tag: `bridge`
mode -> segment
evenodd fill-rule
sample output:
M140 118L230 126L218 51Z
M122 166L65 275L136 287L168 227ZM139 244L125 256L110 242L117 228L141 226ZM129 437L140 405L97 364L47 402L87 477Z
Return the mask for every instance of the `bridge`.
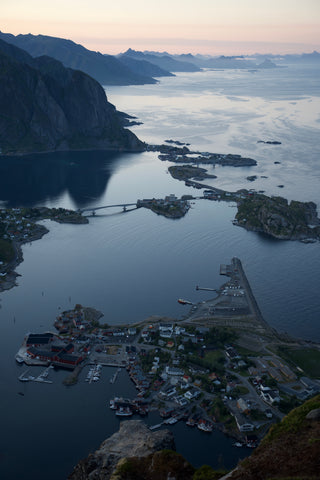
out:
M122 207L122 208L124 212L127 211L127 207L132 206L136 206L134 207L139 208L136 201L136 203L127 203L117 204L102 206L86 208L82 209L78 209L78 212L82 214L82 213L87 212L92 212L92 215L95 215L96 210L106 209L107 208Z

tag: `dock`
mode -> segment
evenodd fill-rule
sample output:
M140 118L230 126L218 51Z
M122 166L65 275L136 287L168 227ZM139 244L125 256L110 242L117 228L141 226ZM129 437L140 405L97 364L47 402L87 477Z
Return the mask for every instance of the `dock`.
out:
M49 365L42 373L36 377L29 375L27 375L30 369L28 369L24 372L18 377L19 381L24 382L32 381L42 383L52 384L53 383L52 381L47 379L50 369L54 367L50 366Z
M149 428L150 430L154 430L161 427L162 426L164 422L162 422L160 423L155 425L149 426Z
M119 373L120 373L121 369L120 366L115 373L114 373L110 379L110 383L113 384L114 384L117 378Z

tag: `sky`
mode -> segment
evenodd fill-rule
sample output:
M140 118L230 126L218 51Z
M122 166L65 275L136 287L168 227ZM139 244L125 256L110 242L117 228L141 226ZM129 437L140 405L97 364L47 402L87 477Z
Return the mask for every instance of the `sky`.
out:
M0 28L2 32L15 34L24 33L41 34L70 39L92 50L113 54L119 53L128 49L166 51L173 53L199 53L213 55L227 54L280 53L296 53L320 51L320 0L112 0L10 0L0 0Z

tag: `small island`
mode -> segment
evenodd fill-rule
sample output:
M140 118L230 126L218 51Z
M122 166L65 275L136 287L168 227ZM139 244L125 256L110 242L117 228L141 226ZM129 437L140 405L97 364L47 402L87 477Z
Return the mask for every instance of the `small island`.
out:
M256 142L259 143L271 145L281 145L281 142L279 141L266 141L260 140Z
M320 240L320 221L317 215L316 205L312 202L306 202L292 201L289 203L285 198L279 197L269 197L262 194L256 193L242 197L237 202L238 211L235 218L235 224L243 227L248 230L265 233L275 238L285 240L300 240L305 242L312 241Z
M182 165L180 166L169 166L168 170L172 177L179 180L188 180L192 178L195 180L201 180L209 178L213 178L214 179L218 177L212 174L208 174L206 169L200 167L196 167L188 165Z
M163 215L167 218L177 219L183 217L188 211L190 207L188 200L192 198L192 196L184 196L179 200L173 193L163 199L145 199L137 201L137 207L143 207L151 210L159 215Z
M186 146L181 147L171 144L169 145L146 145L146 150L149 151L160 152L159 159L163 161L168 161L178 163L208 164L212 165L231 166L235 167L252 166L258 165L257 164L256 160L249 158L243 157L237 154L225 154L205 152L192 151Z

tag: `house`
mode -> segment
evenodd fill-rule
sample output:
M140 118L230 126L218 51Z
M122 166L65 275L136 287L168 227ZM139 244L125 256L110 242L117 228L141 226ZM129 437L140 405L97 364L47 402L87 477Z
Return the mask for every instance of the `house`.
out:
M159 329L160 333L162 331L170 330L172 334L173 331L173 327L174 328L173 324L167 323L160 323L159 325Z
M254 425L249 422L248 421L247 419L240 414L234 414L237 426L240 432L246 432L253 431L254 429Z
M49 332L47 332L43 334L34 334L30 333L26 339L26 347L31 346L38 347L50 344L53 340L54 334Z
M172 336L172 330L168 329L166 330L160 330L160 337L165 338L171 338Z
M136 335L137 331L137 329L133 327L129 327L127 331L128 331L128 335L132 336L135 335Z
M315 393L318 393L320 390L319 384L318 384L309 378L304 376L300 378L300 382L306 387L308 391Z
M272 405L275 403L279 403L280 401L280 397L278 391L269 389L268 391L262 391L261 389L261 396L264 401L269 404Z
M193 386L200 387L201 387L202 383L203 382L199 379L196 379L193 384L195 385Z
M167 366L165 370L168 375L177 376L182 376L184 375L184 371L180 369L173 367Z
M248 414L249 412L249 408L246 401L242 398L239 398L237 402L237 406L241 413Z
M184 397L189 400L191 400L197 398L200 394L201 392L198 390L194 388L193 388L184 393Z
M175 329L175 333L176 335L180 335L184 333L185 333L185 328L178 326L176 326Z

